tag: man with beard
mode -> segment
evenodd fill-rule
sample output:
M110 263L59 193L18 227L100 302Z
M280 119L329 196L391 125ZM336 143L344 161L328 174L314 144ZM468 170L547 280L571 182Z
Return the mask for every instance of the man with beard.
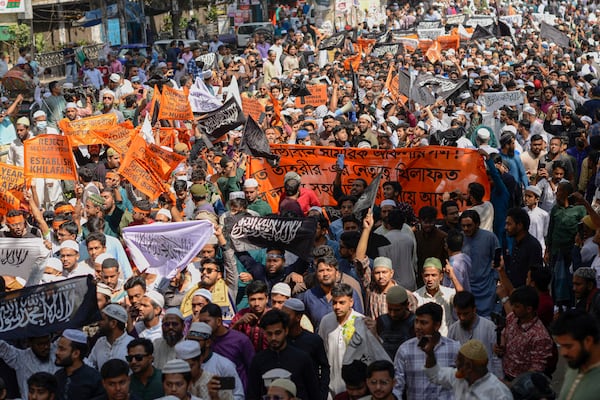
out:
M392 264L394 271L394 280L402 286L413 291L416 287L415 269L416 271L416 241L411 229L405 224L406 218L404 214L398 209L394 209L389 212L383 224L389 225L389 231L384 235L390 244L378 247L378 255L390 258L392 260Z
M484 345L478 340L472 339L461 346L456 358L456 368L450 367L439 367L434 351L435 341L430 340L420 347L426 354L425 373L430 381L443 387L452 390L456 399L472 398L509 400L513 399L510 389L494 375L487 370L488 354Z
M141 400L137 395L130 394L130 385L129 366L124 360L118 359L109 359L101 369L102 384L106 392L106 396L100 399L103 400Z
M140 320L135 323L134 328L139 338L145 338L153 341L160 338L162 334L161 315L164 304L164 298L158 291L147 291L141 299L139 305Z
M186 338L189 341L193 341L199 343L201 354L200 359L202 363L202 369L213 375L224 377L233 377L235 382L232 394L234 399L239 400L244 400L244 387L237 372L236 365L229 359L212 351L212 327L206 323L200 322L194 322L191 325Z
M176 358L175 345L183 339L184 319L181 311L177 308L169 308L165 313L162 323L162 337L153 342L155 349L154 355L155 359L154 364L156 368L161 369L167 362Z
M7 163L13 165L20 167L24 167L24 141L32 137L33 136L30 130L30 120L26 117L22 117L17 120L16 125L16 137L10 145L8 150Z
M121 195L119 191L109 187L106 187L99 193L104 200L104 205L102 206L105 222L106 220L105 228L106 226L105 233L116 238L120 238L121 230L132 222L132 214L121 205L123 204ZM117 202L117 196L122 200Z
M301 187L301 176L295 171L286 172L284 179L284 192L280 198L279 209L285 209L286 203L293 201L297 202L303 214L306 215L312 206L321 206L320 202L313 190L305 187Z
M112 303L103 308L101 312L102 316L102 320L98 322L99 331L102 336L97 341L92 349L88 358L87 363L99 370L110 359L118 359L125 360L127 353L127 345L133 338L126 333L125 329L128 317L125 309L119 305Z
M268 288L265 282L258 280L254 280L246 287L246 291L249 307L242 309L236 313L232 320L231 329L235 329L247 335L253 344L255 351L261 351L267 347L267 342L263 332L259 325L261 319L265 312L269 310L268 303Z
M50 335L28 338L28 349L20 349L11 345L0 339L0 358L11 368L15 370L20 392L24 399L27 399L26 395L28 392L27 379L33 374L39 372L46 372L54 374L58 369L55 363L55 352L56 346L52 344Z
M121 164L120 154L114 149L109 147L106 151L106 155L107 157L105 163L99 163L96 167L94 177L96 178L93 180L103 183L105 183L106 176L107 172L117 172Z
M493 354L493 347L496 342L496 327L494 323L488 319L478 316L473 294L467 291L457 292L454 297L453 302L454 310L458 320L449 327L448 334L448 338L458 341L462 346L471 339L475 339L481 341L490 355L487 366L488 370L500 378L503 378L501 360Z
M538 166L539 168L541 162L543 166L543 158L547 152L544 150L544 140L542 136L538 134L531 135L530 144L530 148L526 151L521 154L520 158L526 173L529 178L531 184L536 182L538 170Z
M248 387L246 399L251 400L258 400L267 392L263 383L262 375L273 368L283 368L291 373L290 379L296 384L298 398L316 400L321 398L316 372L308 355L303 351L288 344L287 339L289 320L288 315L280 310L271 310L265 314L260 323L268 343L268 348L256 354L251 364L249 371Z
M530 219L526 211L520 208L513 208L508 210L505 227L507 236L514 239L513 246L509 254L505 254L505 258L504 262L508 276L514 287L525 286L528 272L531 266L543 265L542 249L538 240L532 235L529 232Z
M386 295L387 313L380 315L375 322L375 332L382 341L382 345L392 360L393 359L400 345L409 339L415 336L414 327L415 314L410 310L410 303L412 302L416 304L416 300L413 295L408 293L407 290L400 286L393 286L387 291ZM371 331L373 330L366 321Z
M341 177L344 169L336 168L336 175L333 184L333 195L335 200L340 203L342 197L346 195L342 187L342 182ZM356 197L358 199L366 189L368 185L364 179L360 178L356 178L352 181L350 190L348 195Z
M540 171L538 171L538 183L541 178L547 178L548 176L552 176L552 171L554 167L554 164L558 162L563 165L564 171L564 178L570 181L574 181L575 172L568 155L564 154L562 149L563 147L563 139L560 137L552 137L550 141L547 154L542 159L545 165L544 169L546 173L545 176L540 176Z
M445 269L452 281L454 288L445 287L441 284L444 274L444 270L440 260L434 257L430 257L425 260L423 265L422 274L424 286L420 288L414 293L420 305L431 302L434 302L442 306L444 315L442 323L439 329L440 333L444 335L448 334L448 328L454 321L451 305L455 294L463 290L462 286L454 274L452 267L448 263Z
M153 357L154 347L151 341L147 339L138 338L133 340L127 345L128 355L126 356L131 372L130 392L144 400L152 400L164 395L162 383L162 372L153 366L154 355Z
M58 384L57 399L73 400L84 399L92 399L104 395L105 392L101 382L101 377L98 371L90 366L83 363L88 350L86 334L80 330L66 329L58 341L55 356L55 364L62 368L55 373Z
M116 115L117 119L117 123L121 123L125 120L122 112L118 110L115 106L115 99L116 97L115 92L109 89L104 89L100 94L100 98L103 106L101 110L95 112L94 115L99 115L112 113L112 114Z
M597 273L595 269L590 267L580 267L573 273L573 291L576 302L575 308L586 312L596 318L596 320L600 321L600 291L597 287L596 277Z
M600 376L600 333L597 323L592 316L581 310L568 310L560 315L551 327L551 331L555 341L558 345L560 354L565 358L569 367L566 371L559 399L594 399L598 397L598 383Z

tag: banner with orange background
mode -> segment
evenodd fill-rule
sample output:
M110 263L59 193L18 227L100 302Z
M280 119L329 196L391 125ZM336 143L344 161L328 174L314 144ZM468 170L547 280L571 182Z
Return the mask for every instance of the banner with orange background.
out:
M192 109L188 99L188 95L186 90L180 90L174 89L168 86L163 85L158 116L158 120L194 120Z
M311 105L315 107L322 105L326 105L329 101L327 91L327 84L309 84L305 87L312 95L301 97L296 97L295 102L296 109L297 108L303 109L302 108L307 105Z
M170 151L163 149L159 146L155 145L148 145L141 136L135 136L132 141L129 151L125 155L124 163L129 163L131 159L137 159L147 166L159 179L168 180L170 174L179 164L185 160L185 157Z
M43 134L24 141L24 174L26 178L47 178L63 180L78 180L77 169L69 138L65 136L50 134Z
M71 121L65 118L59 121L58 125L60 129L70 140L71 146L75 147L77 146L93 144L103 144L102 140L97 136L89 133L92 130L104 131L113 129L117 124L117 116L112 113L108 113L79 119Z
M248 115L252 116L252 118L258 121L261 115L265 110L265 105L258 100L260 99L252 98L248 97L246 93L241 93L241 99L242 103L241 106L244 113Z
M281 156L279 166L273 167L261 159L252 158L249 164L248 176L257 180L264 200L268 202L274 211L278 210L279 198L283 190L284 175L291 170L301 174L303 187L314 190L322 205L336 205L333 195L333 182L336 174L335 167L338 154L344 154L343 190L348 193L354 180L361 177L369 183L379 172L383 173L382 184L387 181L398 181L403 187L401 201L411 204L416 212L423 206L430 205L440 209L444 192L460 191L466 193L469 182L478 182L486 187L486 198L489 198L489 184L484 163L477 151L452 147L432 146L408 149L386 150L323 147L288 145L271 145L272 153ZM379 190L376 204L383 200L383 192Z
M21 201L23 198L22 191L24 187L25 183L24 168L2 163L0 163L0 213L5 214L7 211L21 208Z
M151 201L155 200L164 192L168 191L168 188L165 183L140 160L134 157L125 157L118 171L120 175L126 179L138 190L149 197Z
M88 134L96 136L102 143L111 147L121 155L127 153L131 143L132 137L138 133L138 129L134 128L131 121L128 120L109 129L91 129Z

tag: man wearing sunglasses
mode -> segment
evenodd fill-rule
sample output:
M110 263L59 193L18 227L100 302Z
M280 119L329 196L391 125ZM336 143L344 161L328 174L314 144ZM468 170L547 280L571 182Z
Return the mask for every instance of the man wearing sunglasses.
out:
M162 381L162 374L160 370L153 367L153 358L154 347L150 339L138 338L131 341L127 346L128 355L125 357L131 370L130 393L135 395L144 400L150 400L164 396Z
M121 111L116 108L116 96L114 91L108 89L104 89L100 94L100 99L103 105L102 109L94 113L94 115L98 115L112 113L117 116L117 122L121 124L124 120L124 117Z

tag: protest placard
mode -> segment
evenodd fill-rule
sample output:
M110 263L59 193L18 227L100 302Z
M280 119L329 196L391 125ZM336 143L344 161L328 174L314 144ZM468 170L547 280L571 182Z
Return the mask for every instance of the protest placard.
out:
M523 92L517 90L517 91L489 92L484 92L482 95L483 104L487 112L493 112L497 110L504 105L516 105L523 104L524 100L524 96Z
M141 136L135 136L132 141L129 149L125 156L123 163L129 163L131 158L141 161L158 177L164 180L168 180L172 171L182 162L185 160L185 157L173 152L164 149L157 145L153 144L148 145Z
M41 285L27 286L19 290L2 293L0 300L0 340L13 340L51 335L69 328L78 329L101 319L96 297L96 284L92 276L88 275Z
M302 97L296 97L295 102L295 106L298 108L302 108L309 104L316 107L327 104L328 100L327 91L327 84L315 84L311 85L306 85L306 89L312 94Z
M174 276L177 271L187 266L206 244L213 234L213 226L211 222L206 220L193 220L195 221L174 222L166 224L151 224L123 228L123 238L131 254L133 261L140 271L148 269L147 272L158 274L169 278Z
M244 92L241 96L242 106L243 112L248 115L252 116L255 120L259 119L261 114L265 111L265 106L259 100L254 98L249 98Z
M195 59L196 63L201 62L205 63L201 69L206 70L214 68L217 66L217 61L216 54L212 52L208 52L210 53L202 54Z
M474 150L452 147L432 146L417 148L389 150L363 149L286 145L271 145L271 152L281 157L278 166L272 167L261 160L251 160L248 171L250 176L258 181L260 191L264 193L263 199L269 203L274 211L278 209L279 197L283 190L284 175L291 170L301 174L303 187L313 189L322 204L334 204L332 183L336 174L335 166L338 154L343 153L345 157L345 164L342 176L343 188L348 193L355 178L363 178L369 183L382 171L382 182L391 181L399 181L403 188L401 200L410 203L416 210L428 204L440 209L443 193L457 189L466 192L469 182L480 182L489 194L489 184L484 164L479 154Z
M163 186L163 182L144 162L132 156L126 157L122 162L118 172L136 188L149 197L151 201L157 199L162 193L168 190Z
M111 147L120 154L125 154L130 146L132 138L136 133L136 131L131 121L127 121L112 127L109 129L92 129L89 133L96 136L105 144Z
M276 216L260 217L250 216L246 216L237 221L233 227L230 234L232 245L239 251L245 250L245 247L237 248L242 244L237 241L243 241L259 248L264 247L275 247L290 251L306 261L311 257L311 251L314 244L314 237L316 230L316 219L308 218L291 218Z
M52 178L62 180L73 180L77 181L77 169L74 157L69 140L66 136L47 134L36 136L24 142L24 173L27 178Z
M7 164L0 163L0 212L6 215L7 211L21 208L21 200L23 196L22 190L25 184L24 170L23 167L19 167Z
M174 89L168 86L163 85L159 111L158 115L158 119L171 120L193 120L194 118L186 90L180 90Z
M109 113L69 121L66 117L58 122L59 127L70 140L71 145L73 147L92 144L102 144L102 140L95 135L90 135L89 131L93 129L102 131L114 128L117 123L117 117L114 113Z
M370 54L372 57L376 57L378 58L382 57L387 53L391 53L395 57L398 53L400 49L400 44L376 44L372 49Z
M4 275L20 277L26 280L28 279L36 263L41 259L45 259L50 251L45 247L42 238L16 238L0 237L0 269Z

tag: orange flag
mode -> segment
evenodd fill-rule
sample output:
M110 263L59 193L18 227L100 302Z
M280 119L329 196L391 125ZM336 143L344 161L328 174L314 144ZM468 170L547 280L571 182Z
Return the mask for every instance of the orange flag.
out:
M432 64L433 63L437 61L441 58L441 48L440 44L436 39L431 46L427 49L426 56Z
M82 145L97 144L103 144L102 140L97 136L89 133L92 130L107 130L114 129L117 124L117 116L112 113L108 113L79 119L71 121L65 118L59 121L58 124L60 130L64 132L65 136L68 136L73 147Z
M159 132L160 138L160 145L162 146L166 146L172 148L174 147L174 139L177 132L175 128L163 127L165 128L161 127Z
M126 154L131 144L132 137L136 134L137 130L133 126L132 121L126 121L110 129L100 130L94 129L90 131L90 135L95 135L105 144L116 150L120 154Z
M163 192L167 192L168 188L163 183L142 161L132 157L128 157L122 163L119 169L119 174L125 178L137 189L149 197L152 202L159 197Z
M276 12L274 12L271 19L272 25L275 26L277 25Z
M281 114L281 106L278 99L275 99L271 92L268 92L270 98L273 105L274 112L275 118L276 119L274 123L276 124L282 121Z
M162 92L158 117L159 120L193 120L194 118L190 103L189 102L188 97L185 91L173 89L165 85Z
M369 54L372 48L375 44L376 43L376 39L357 38L357 43L365 52L365 54Z
M2 163L0 163L0 213L6 214L7 211L21 208L22 190L25 184L24 168Z
M161 148L160 146L154 145L147 145L143 137L138 135L133 138L130 148L125 157L124 163L128 162L132 158L140 161L144 164L159 178L166 180L168 179L170 174L179 164L185 160L185 157Z
M362 57L362 49L360 45L356 44L355 46L356 50L356 54L345 59L343 64L346 71L350 71L350 67L351 65L355 72L359 69Z
M24 142L24 173L26 178L50 178L62 180L78 180L77 169L69 138L65 136L47 134L39 135Z

